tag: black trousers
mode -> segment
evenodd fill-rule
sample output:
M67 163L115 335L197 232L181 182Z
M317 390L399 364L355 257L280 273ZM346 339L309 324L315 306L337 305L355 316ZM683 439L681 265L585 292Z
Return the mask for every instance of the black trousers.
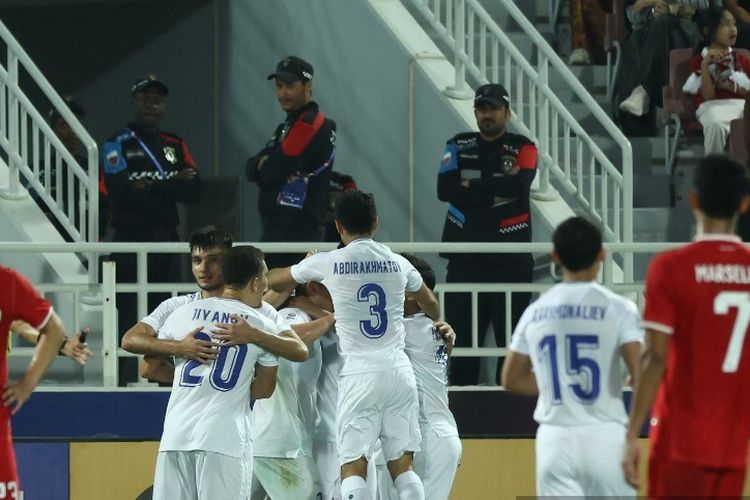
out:
M529 255L527 263L516 263L505 265L478 266L474 263L458 262L449 262L446 280L449 283L531 283L533 276L533 259ZM479 293L478 298L478 347L483 345L484 335L491 321L493 327L496 344L500 347L506 347L505 335L506 331L505 293ZM457 335L456 347L471 347L471 295L467 293L445 293L445 311L446 321L451 324ZM450 362L449 378L451 385L474 385L478 383L480 358L453 357ZM512 293L511 298L511 322L513 329L530 301L531 293ZM499 379L503 359L499 358L497 375Z
M261 242L322 242L325 238L325 226L306 214L302 213L293 216L287 215L268 216L262 218L262 227ZM268 269L279 267L287 267L297 263L304 258L305 253L266 253L265 258Z
M183 282L181 265L182 256L175 254L155 254L149 254L147 261L148 283L162 283ZM118 242L173 242L180 241L176 227L155 229L135 229L115 230L113 241ZM141 319L137 313L137 295L133 293L117 293L118 327L118 337L120 341L125 332ZM116 277L117 283L135 283L137 279L137 259L135 254L112 254L110 258L116 263ZM119 363L119 372L118 379L120 387L137 380L137 358L120 358ZM160 303L170 297L170 293L149 293L147 310L150 314Z

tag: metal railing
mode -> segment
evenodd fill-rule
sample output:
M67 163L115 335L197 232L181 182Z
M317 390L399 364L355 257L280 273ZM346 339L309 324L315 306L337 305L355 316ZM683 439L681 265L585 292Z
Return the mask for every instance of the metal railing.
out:
M31 191L74 241L98 241L98 149L96 143L4 24L0 21L0 38L7 48L6 68L0 64L0 146L9 167L9 183L0 190L0 196L9 199L23 199ZM81 165L56 135L45 118L32 103L19 82L28 80L22 78L21 69L26 73L80 140L86 153L85 165ZM91 283L98 282L96 266L90 266L89 275Z
M538 62L533 66L477 0L402 0L415 8L432 29L453 58L455 72L453 85L446 89L447 96L460 98L471 95L467 82L467 73L476 83L499 82L509 91L516 125L519 132L535 140L540 151L539 188L531 196L543 200L555 195L550 186L550 174L554 177L558 186L601 224L607 241L628 243L633 241L633 156L630 142L532 24L511 0L498 0L535 46ZM621 170L617 167L549 86L551 70L558 75L620 150L622 158ZM623 266L626 277L632 277L632 259L626 257Z
M153 284L148 282L147 258L150 253L188 253L188 246L184 243L160 243L140 244L136 250L130 243L74 243L66 244L32 243L0 243L0 257L3 253L26 254L53 253L71 253L75 252L98 255L114 253L135 253L137 260L137 279L135 283L116 283L113 263L105 264L101 284L89 285L75 285L55 283L44 283L37 286L44 292L72 292L77 303L82 293L100 292L102 296L101 325L86 325L94 328L90 339L101 338L101 347L95 353L103 362L102 384L106 387L114 387L117 383L117 358L135 356L119 348L117 325L117 293L135 293L137 297L137 317L132 318L133 322L147 315L147 294L161 292L182 293L196 290L195 283L165 283ZM547 289L551 284L530 283L518 284L439 283L434 291L443 305L446 293L468 292L472 299L471 313L472 317L471 346L453 349L453 357L499 357L507 354L506 347L483 347L485 333L478 330L478 311L477 300L480 293L505 292L506 323L504 335L505 345L509 345L511 334L511 298L514 293L528 293L537 294ZM628 295L642 305L642 284L631 280L617 283L616 258L637 253L651 254L680 245L679 243L605 243L606 254L601 273L601 282L615 292ZM551 243L388 243L393 251L435 255L440 252L503 253L530 252L539 255L551 251ZM302 252L314 248L322 251L335 249L336 244L288 243L257 243L264 252ZM34 349L13 349L11 356L30 356ZM80 326L78 312L74 310L74 325L67 325L69 331Z

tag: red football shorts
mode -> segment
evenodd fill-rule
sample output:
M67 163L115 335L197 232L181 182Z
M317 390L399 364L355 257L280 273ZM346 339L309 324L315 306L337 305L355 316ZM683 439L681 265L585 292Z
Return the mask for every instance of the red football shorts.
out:
M670 497L688 496L692 498L714 498L741 499L745 476L745 468L715 468L680 462L669 461L652 457L649 462L648 499L656 499Z

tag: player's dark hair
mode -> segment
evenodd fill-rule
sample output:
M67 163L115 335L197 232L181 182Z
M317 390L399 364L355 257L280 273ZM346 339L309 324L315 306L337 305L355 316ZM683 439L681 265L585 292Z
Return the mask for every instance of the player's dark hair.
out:
M709 155L702 160L695 172L693 186L697 193L699 208L709 217L725 219L731 219L738 210L743 197L748 191L748 179L746 170L742 165L726 156L722 155Z
M590 268L595 262L598 254L602 247L602 235L598 226L583 217L571 217L559 225L553 233L553 242L555 250L563 267L568 270L574 272Z
M255 247L247 245L242 245L227 250L222 261L222 273L226 287L233 289L243 289L251 279L261 277L263 271L264 253Z
M347 232L354 234L364 234L372 232L377 218L377 213L373 195L356 190L348 190L341 194L336 204L335 211L335 217Z
M424 282L430 290L434 290L436 279L433 269L427 261L411 253L402 253L399 254L410 262L420 274Z
M231 235L227 232L213 225L207 225L197 229L190 235L189 242L191 252L197 248L205 249L217 247L226 250L232 248L233 242Z

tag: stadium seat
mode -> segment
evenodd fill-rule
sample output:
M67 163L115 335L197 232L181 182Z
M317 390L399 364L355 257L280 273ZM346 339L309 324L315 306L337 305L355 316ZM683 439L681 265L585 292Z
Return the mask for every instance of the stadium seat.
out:
M612 5L612 12L607 14L605 18L605 25L604 48L607 54L607 99L612 105L613 115L617 112L614 100L614 89L615 83L619 74L623 45L627 36L625 6L626 0L613 0Z
M746 140L745 119L735 119L730 124L730 136L729 153L731 157L742 164L746 164L748 160L748 154Z
M682 91L682 87L690 74L689 62L695 52L692 48L673 49L669 56L669 84L663 88L663 111L667 119L665 123L665 166L667 173L672 173L675 165L675 159L680 137L682 133L697 135L701 134L702 128L695 115L696 108L691 97ZM674 131L670 134L670 122L674 124Z

